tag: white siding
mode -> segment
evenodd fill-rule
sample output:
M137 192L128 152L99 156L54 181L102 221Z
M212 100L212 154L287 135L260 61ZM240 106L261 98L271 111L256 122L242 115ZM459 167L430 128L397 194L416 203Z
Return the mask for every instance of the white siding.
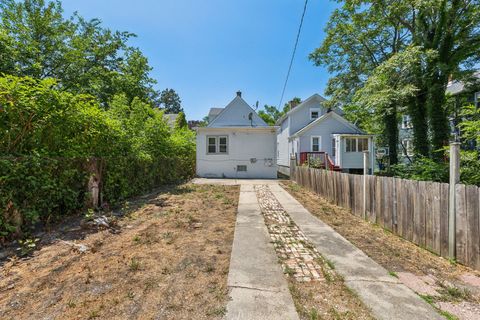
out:
M320 104L317 99L315 99L302 106L298 111L294 112L290 115L291 120L290 131L290 135L292 135L304 127L308 124L314 120L310 120L310 108L320 108L319 113L319 117L326 113L327 109Z
M332 117L329 117L321 122L317 125L315 125L300 136L300 152L311 152L311 136L321 136L321 151L328 153L334 162L336 157L332 157L332 141L334 133L356 133L356 131L352 128Z
M197 175L201 177L253 178L277 178L276 150L276 133L274 129L270 131L256 131L244 129L243 130L226 128L223 130L212 130L204 129L197 132ZM206 151L206 135L227 135L229 143L228 148L228 154L224 155L209 155ZM236 172L237 165L247 165L247 172ZM250 162L252 158L256 159L255 163Z
M278 153L277 164L280 165L285 166L289 166L289 155L290 153L288 139L289 135L288 130L288 118L287 120L283 122L278 130L277 137Z
M225 108L207 127L233 127L231 126L240 127L242 126L247 127L253 126L254 127L264 127L268 126L258 115L242 98L238 96L230 102ZM250 112L252 115L252 120L249 120L249 116Z
M363 152L346 152L346 148L345 137L342 136L340 139L341 159L341 163L339 164L342 169L363 169ZM370 161L371 159L370 167L373 168L375 164L374 159L374 154L373 149L374 151L373 139L369 136L369 143ZM357 136L360 137L362 136Z

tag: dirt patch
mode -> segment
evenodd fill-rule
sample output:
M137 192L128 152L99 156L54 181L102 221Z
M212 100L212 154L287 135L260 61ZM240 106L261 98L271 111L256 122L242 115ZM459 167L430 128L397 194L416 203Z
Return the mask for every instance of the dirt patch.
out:
M59 239L52 244L44 246L27 259L13 258L3 265L0 281L0 319L214 319L223 317L228 297L227 278L239 191L238 186L183 185L164 189L159 193L142 199L131 206L130 213L116 221L117 233L106 230L88 234L80 243L90 249L83 253L71 245L71 241L66 242Z
M265 222L280 263L289 282L289 288L297 311L301 319L372 319L369 311L358 298L345 286L341 277L337 275L332 264L322 257L290 217L267 186L256 186L256 192Z
M480 298L479 273L467 267L453 263L389 232L380 227L355 216L348 210L331 204L316 194L290 181L283 181L282 186L313 214L329 225L336 231L389 271L391 275L405 279L404 283L418 293L428 302L449 312L455 308L442 308L447 305L456 306L467 303L479 306ZM460 318L471 319L460 314L456 314Z

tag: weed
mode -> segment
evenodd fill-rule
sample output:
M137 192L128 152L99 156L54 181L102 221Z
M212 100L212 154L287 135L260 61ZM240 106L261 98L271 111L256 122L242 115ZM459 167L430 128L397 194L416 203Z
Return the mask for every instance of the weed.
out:
M132 299L135 297L135 293L131 290L130 289L127 293L127 298Z
M222 307L215 308L208 311L207 311L206 315L209 316L224 316L226 313L226 307L222 306Z
M288 275L289 276L293 276L295 274L295 270L289 267L290 266L285 266L284 271L284 273Z
M84 216L87 221L89 221L93 220L94 214L94 210L92 209L88 209Z
M100 315L99 316L99 311L97 310L92 310L89 315L88 318L89 319L94 319L99 317Z
M442 288L441 292L442 296L442 298L446 301L456 301L467 300L471 298L471 294L469 290L465 288L463 289L458 288L454 286L444 285L446 284L441 283L440 285Z
M333 262L325 258L325 261L329 268L333 270L335 269L335 266Z
M131 271L136 271L140 270L140 262L137 258L133 257L135 258L132 258L130 262L129 267Z
M68 307L71 308L75 308L76 306L75 302L73 300L69 300L67 304Z
M393 271L389 271L389 275L393 277L398 278L398 277L397 273Z
M133 242L137 244L140 243L141 239L142 238L138 235L135 235L133 239Z
M450 313L446 311L439 309L435 304L435 297L428 295L420 295L422 294L418 295L425 301L433 307L434 309L448 320L458 320L458 318Z
M317 320L319 319L319 315L317 309L314 307L312 307L311 311L310 309L309 319L312 320Z
M21 255L27 255L34 251L36 247L36 243L40 240L38 238L34 239L31 239L19 240L20 248L16 249L19 250Z
M205 272L210 273L216 270L215 269L215 268L213 264L209 263L208 263L205 268Z
M164 239L166 244L172 244L174 239L174 234L171 232L166 232L162 234L162 238Z

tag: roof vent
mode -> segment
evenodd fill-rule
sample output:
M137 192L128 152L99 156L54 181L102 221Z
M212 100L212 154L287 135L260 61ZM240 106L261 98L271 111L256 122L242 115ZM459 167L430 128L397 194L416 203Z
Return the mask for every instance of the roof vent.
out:
M237 91L236 93L237 97L241 97L242 93L241 91Z

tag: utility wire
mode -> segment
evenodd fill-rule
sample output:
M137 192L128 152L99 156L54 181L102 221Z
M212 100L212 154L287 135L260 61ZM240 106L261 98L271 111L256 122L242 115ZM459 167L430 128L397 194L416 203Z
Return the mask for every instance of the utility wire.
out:
M309 0L305 0L304 8L303 11L296 39L292 55L288 70L283 88L280 101L278 107L279 111L280 110L283 100L285 92L289 78L297 48L302 27L307 7L308 1Z

